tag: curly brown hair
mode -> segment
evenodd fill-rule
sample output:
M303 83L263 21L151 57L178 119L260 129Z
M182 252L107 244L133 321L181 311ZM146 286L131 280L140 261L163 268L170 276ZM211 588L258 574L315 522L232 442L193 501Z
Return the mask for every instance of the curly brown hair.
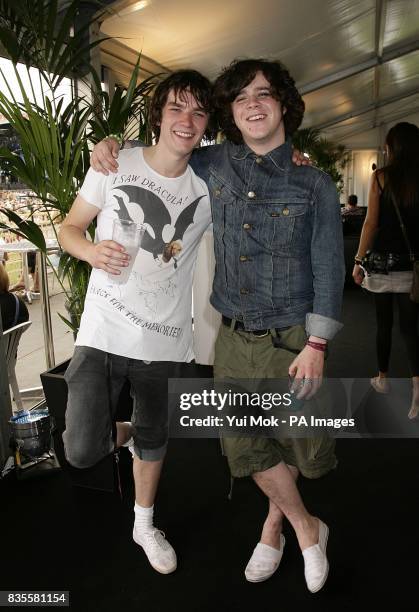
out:
M303 118L305 107L304 101L295 86L294 80L290 75L287 69L278 61L272 61L264 59L248 59L244 60L235 60L223 70L214 83L213 104L218 124L225 136L235 144L243 143L242 135L234 121L231 105L240 91L252 82L258 72L262 72L270 84L273 97L278 100L287 111L284 116L284 124L286 136L292 136L301 124Z
M182 98L182 94L187 91L192 95L205 112L209 114L208 126L205 133L205 137L209 140L213 139L216 133L211 104L212 98L212 85L210 81L200 73L194 70L180 70L172 73L161 82L156 88L153 97L151 101L149 118L153 132L158 140L160 136L160 126L162 115L162 111L168 99L169 93L172 89L176 97Z

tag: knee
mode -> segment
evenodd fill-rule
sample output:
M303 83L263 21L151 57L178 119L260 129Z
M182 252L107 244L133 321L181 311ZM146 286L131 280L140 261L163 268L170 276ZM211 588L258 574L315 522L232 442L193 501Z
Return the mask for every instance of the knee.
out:
M133 435L134 441L134 447L139 457L138 451L141 449L149 449L157 455L161 452L163 458L168 440L168 429L166 424L153 427L145 427L134 424L134 431Z
M89 446L72 443L66 436L66 432L64 432L63 437L65 455L66 459L71 466L80 469L85 469L93 466L103 459L106 453L100 452L97 448L96 450Z

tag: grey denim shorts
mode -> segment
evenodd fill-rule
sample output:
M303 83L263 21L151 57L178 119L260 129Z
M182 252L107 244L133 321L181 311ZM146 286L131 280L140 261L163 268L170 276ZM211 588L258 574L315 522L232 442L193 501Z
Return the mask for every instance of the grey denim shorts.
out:
M132 422L134 431L134 448L137 456L146 461L157 461L165 456L168 434L168 401L167 382L169 378L176 376L176 369L179 364L171 362L145 362L108 353L91 347L77 346L65 375L68 388L68 399L66 415L66 427L63 437L67 460L75 467L84 468L92 466L113 451L112 426L120 393L125 381L129 380L133 402Z

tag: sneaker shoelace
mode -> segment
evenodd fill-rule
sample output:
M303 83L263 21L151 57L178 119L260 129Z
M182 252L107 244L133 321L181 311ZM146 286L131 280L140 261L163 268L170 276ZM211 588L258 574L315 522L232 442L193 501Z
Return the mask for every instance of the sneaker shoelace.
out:
M151 545L155 550L161 550L165 551L171 548L169 542L165 538L165 533L159 529L155 529L150 533L146 534L147 539Z

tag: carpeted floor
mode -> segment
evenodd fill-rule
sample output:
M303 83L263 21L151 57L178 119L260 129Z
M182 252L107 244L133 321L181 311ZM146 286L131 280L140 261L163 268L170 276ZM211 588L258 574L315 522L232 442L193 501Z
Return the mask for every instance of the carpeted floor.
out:
M133 495L130 454L125 449L121 453L120 467L123 496L74 487L64 471L42 478L17 481L12 477L1 482L2 560L0 590L70 590L71 609L81 611L136 610L229 611L259 611L288 610L292 605L300 609L328 611L379 608L387 604L401 612L417 608L415 553L419 546L417 519L419 508L419 441L415 439L338 440L337 451L339 466L334 472L316 481L300 479L300 489L308 509L327 522L331 530L328 551L331 568L327 584L319 594L311 595L306 588L303 573L303 562L295 538L286 526L287 543L282 563L277 573L265 583L251 584L245 581L243 570L258 539L267 504L250 479L235 480L232 501L227 499L230 483L228 471L217 440L171 440L156 504L156 524L166 532L178 555L178 569L173 575L163 576L151 569L141 549L131 540ZM375 369L373 304L369 296L355 289L345 292L344 311L345 327L334 343L329 363L329 376L371 376ZM404 376L406 364L404 348L395 329L392 365L393 376Z

